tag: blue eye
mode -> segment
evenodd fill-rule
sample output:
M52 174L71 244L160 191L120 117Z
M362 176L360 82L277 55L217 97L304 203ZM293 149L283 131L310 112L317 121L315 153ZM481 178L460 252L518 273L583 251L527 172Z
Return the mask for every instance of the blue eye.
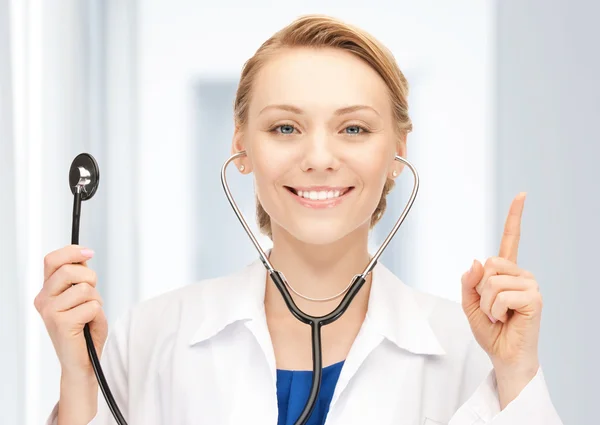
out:
M274 132L285 135L292 135L296 129L293 125L289 124L281 124L283 125L278 125L274 127L269 130L270 132ZM356 136L362 133L370 133L367 129L359 125L350 125L345 128L345 134Z
M368 133L369 131L365 128L361 126L357 125L351 125L345 128L346 132L346 134L353 135L358 135L362 133Z
M279 133L288 135L289 134L293 134L293 133L295 129L293 125L285 124L281 125L279 125L271 129L270 131L274 131Z

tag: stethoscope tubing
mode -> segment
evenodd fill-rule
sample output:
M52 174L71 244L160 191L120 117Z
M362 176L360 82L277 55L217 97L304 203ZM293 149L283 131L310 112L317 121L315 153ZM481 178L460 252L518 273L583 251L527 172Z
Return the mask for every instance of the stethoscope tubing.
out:
M105 377L94 345L89 326L86 322L83 330L89 357L100 388L112 414L118 425L127 425L127 424L113 396ZM75 193L74 198L72 220L72 230L71 243L75 245L79 245L79 238L80 218L82 198L81 187L78 186Z

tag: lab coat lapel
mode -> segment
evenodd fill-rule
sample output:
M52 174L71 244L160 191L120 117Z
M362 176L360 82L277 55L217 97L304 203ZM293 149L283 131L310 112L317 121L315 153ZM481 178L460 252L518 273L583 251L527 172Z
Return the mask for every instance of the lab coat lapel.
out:
M367 314L359 332L349 352L339 377L330 406L330 411L334 409L336 403L358 370L369 355L382 341L387 340L393 343L400 349L418 355L443 355L445 352L430 326L426 316L420 309L411 289L379 262L372 272L372 281Z
M369 327L368 319L365 319L357 336L351 347L343 366L338 379L330 405L330 410L332 410L343 391L345 390L352 378L370 353L383 341L384 337L371 329Z
M217 335L228 326L246 326L259 346L249 345L243 353L236 353L232 356L240 359L235 364L231 364L231 370L220 372L229 375L235 383L230 387L234 389L230 396L227 423L232 425L243 423L270 424L277 424L276 371L275 356L265 316L264 302L266 271L261 261L257 259L239 272L227 277L210 288L211 293L206 296L211 302L204 311L197 313L201 316L194 322L199 323L189 343L191 347Z
M266 317L263 310L262 315L258 316L252 320L245 323L246 327L250 330L256 339L265 357L271 375L273 390L276 390L276 362L274 349L268 328Z
M251 297L261 297L261 308L257 310L251 319L244 324L254 336L262 354L259 358L255 359L257 364L250 364L243 379L239 379L240 396L237 401L241 408L237 410L237 414L232 419L231 424L248 423L248 415L251 411L252 423L261 424L276 424L278 411L276 391L276 363L275 354L267 323L264 305L264 298L266 279L266 271L261 262L257 261L254 268L248 275L248 284L255 289ZM259 364L261 362L266 362L266 368ZM263 371L268 370L268 375Z

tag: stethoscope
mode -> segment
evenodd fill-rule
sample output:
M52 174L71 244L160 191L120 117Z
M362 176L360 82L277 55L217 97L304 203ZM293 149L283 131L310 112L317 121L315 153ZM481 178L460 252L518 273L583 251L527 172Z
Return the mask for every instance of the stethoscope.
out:
M261 260L273 282L280 292L290 312L300 321L311 326L312 352L313 368L312 381L308 399L304 408L294 425L304 425L310 416L317 401L320 389L322 376L322 361L321 328L336 321L347 309L353 299L366 281L367 276L371 273L380 257L403 222L413 204L419 189L419 176L414 166L407 160L399 156L395 156L395 160L404 164L412 171L414 178L414 185L409 199L402 213L392 229L361 274L355 275L350 286L339 305L330 313L319 317L306 314L297 307L287 288L285 276L273 267L267 255L258 242L233 198L227 182L226 171L229 164L236 159L246 155L245 150L231 156L223 165L221 171L221 182L227 198L241 224L257 250ZM69 185L74 196L72 230L72 244L79 244L79 227L81 207L81 202L89 199L96 193L100 176L97 162L90 154L82 153L75 158L71 166L69 176ZM104 376L93 342L88 323L84 328L84 335L90 359L101 390L108 405L116 421L120 425L127 424L116 403Z

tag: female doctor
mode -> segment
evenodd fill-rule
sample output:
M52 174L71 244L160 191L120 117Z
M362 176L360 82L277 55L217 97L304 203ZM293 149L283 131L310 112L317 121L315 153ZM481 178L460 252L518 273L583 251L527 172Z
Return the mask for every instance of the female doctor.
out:
M235 132L231 151L248 151L235 163L240 173L254 175L260 228L274 241L269 261L287 277L295 303L306 313L319 317L335 309L353 277L369 263L368 234L385 211L386 197L403 168L394 155L407 156L407 134L412 128L407 106L407 83L390 52L368 33L329 17L313 15L297 19L265 42L244 66L234 105ZM114 397L130 425L239 424L293 424L306 403L312 372L310 328L293 317L259 259L231 275L186 286L137 305L108 333L95 273L86 265L94 254L90 249L71 245L48 254L44 260L44 285L34 302L45 323L61 364L60 398L46 423L62 425L109 425L115 423L98 388L81 329L88 322ZM534 274L516 265L524 194L519 194L510 207L498 256L474 264L462 277L462 305L408 287L379 263L342 318L322 329L324 373L319 400L309 420L310 425L396 424L501 425L561 425L550 398L539 362L538 345L542 300Z

